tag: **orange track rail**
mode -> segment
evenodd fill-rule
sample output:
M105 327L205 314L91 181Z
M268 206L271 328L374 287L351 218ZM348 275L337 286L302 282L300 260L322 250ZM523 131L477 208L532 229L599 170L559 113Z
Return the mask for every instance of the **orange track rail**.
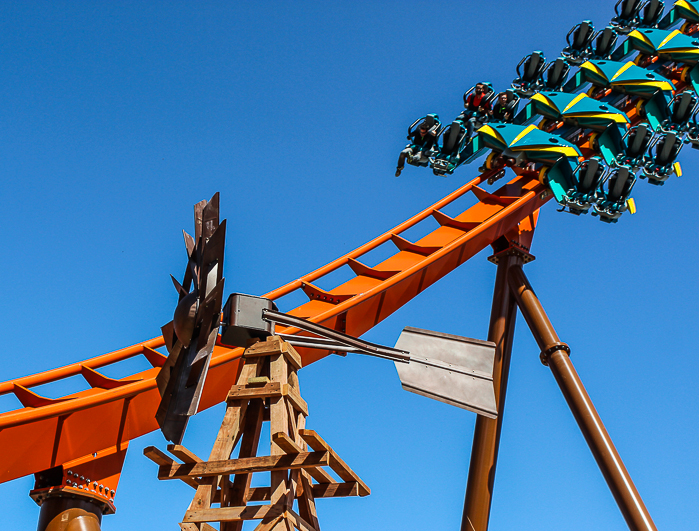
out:
M540 207L552 197L532 173L521 174L491 195L477 186L491 175L485 173L392 230L325 266L266 295L274 300L301 289L312 299L289 313L359 336L388 316L436 281L503 236L529 245ZM38 374L0 383L0 394L14 393L25 407L0 415L0 453L3 457L0 476L2 482L44 470L115 446L121 448L129 441L157 429L155 414L160 399L155 378L166 357L155 350L163 346L162 336L130 347L84 361ZM214 350L200 406L203 410L223 401L231 384L236 381L242 349L232 349L218 345ZM42 398L29 388L81 374L92 388L57 399ZM115 381L102 375L97 369L139 355L144 355L154 368ZM357 275L328 292L314 286L313 282L348 264ZM413 244L398 235L430 216L434 216L441 226ZM358 261L363 255L389 241L393 241L399 252L372 268ZM472 190L480 202L453 219L440 212L443 207ZM324 357L328 351L300 350L305 365ZM297 329L286 329L284 333L298 333Z

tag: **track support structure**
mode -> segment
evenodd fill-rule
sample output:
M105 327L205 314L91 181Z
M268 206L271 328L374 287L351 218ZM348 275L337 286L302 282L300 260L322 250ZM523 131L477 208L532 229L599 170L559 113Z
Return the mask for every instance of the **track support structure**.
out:
M46 500L41 507L37 531L101 531L102 509L90 499L78 497L61 497L55 496Z
M491 261L496 261L497 269L488 336L488 340L496 344L493 372L493 383L498 414L497 419L491 419L481 415L477 415L461 527L461 531L486 531L488 527L504 408L517 307L508 285L507 277L509 269L524 262L522 254L518 252L502 252L491 257Z
M541 362L550 368L622 513L631 531L658 531L598 414L590 398L569 357L570 349L558 336L520 265L509 267L508 282L519 307L541 351Z

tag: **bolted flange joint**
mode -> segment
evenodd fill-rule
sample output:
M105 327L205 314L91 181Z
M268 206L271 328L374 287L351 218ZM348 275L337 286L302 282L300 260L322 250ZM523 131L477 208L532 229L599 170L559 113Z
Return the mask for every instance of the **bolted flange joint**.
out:
M509 240L507 243L507 247L499 251L486 259L491 262L497 265L502 258L506 256L517 256L521 258L523 263L526 264L536 259L535 256L529 253L529 248L521 244L514 240Z
M571 351L569 346L565 343L559 342L554 344L545 350L540 353L540 360L544 366L548 366L548 357L555 352L559 350L563 350L570 356Z

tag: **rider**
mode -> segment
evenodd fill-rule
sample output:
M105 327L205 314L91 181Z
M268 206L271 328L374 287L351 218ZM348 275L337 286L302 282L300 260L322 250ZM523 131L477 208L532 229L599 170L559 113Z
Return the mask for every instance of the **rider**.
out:
M430 127L426 119L407 137L411 142L400 154L395 175L397 178L403 170L406 156L409 162L425 163L428 159L427 154L435 143L437 130L439 129L438 122L435 123L438 125Z
M487 97L486 84L481 82L477 84L474 90L466 99L464 103L465 109L457 119L461 120L466 125L467 131L468 138L472 136L475 125L475 122L479 115L492 114L492 109Z
M508 101L507 94L503 92L499 95L497 100L493 107L492 111L492 115L493 119L503 122L509 122L512 118L512 111L507 107Z

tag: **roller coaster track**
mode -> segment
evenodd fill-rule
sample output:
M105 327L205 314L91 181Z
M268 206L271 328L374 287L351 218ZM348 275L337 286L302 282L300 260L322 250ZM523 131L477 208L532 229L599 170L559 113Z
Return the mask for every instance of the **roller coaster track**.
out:
M309 274L265 295L274 300L298 290L304 291L310 300L289 313L357 336L367 331L442 277L503 236L528 246L532 236L538 209L552 197L531 172L518 176L492 195L477 186L490 176L490 172L482 174L432 206L361 247ZM24 407L0 415L0 451L4 457L0 477L2 482L40 471L109 449L122 447L129 441L156 429L155 413L160 399L155 378L166 357L156 350L164 345L162 336L120 350L67 366L0 384L0 394L14 393ZM217 344L214 351L199 410L208 408L223 401L230 386L237 378L242 348L232 349ZM67 378L82 374L91 389L56 399L45 398L32 392L30 388ZM98 371L102 368L135 356L144 356L154 368L117 380L107 378ZM327 292L315 286L314 282L346 264L355 272L355 277ZM399 235L430 216L440 222L440 227L413 244ZM390 240L398 247L395 254L374 267L368 267L360 261L362 256ZM473 192L480 201L460 215L452 219L439 210L469 192ZM329 352L300 350L305 365L324 357ZM294 328L279 332L298 333Z
M528 250L540 208L553 197L549 188L539 180L540 168L512 167L517 176L491 194L478 185L497 175L498 169L486 171L433 205L371 241L326 265L265 295L274 300L299 291L303 291L310 300L288 313L357 336L366 332L434 283L490 245L499 250L509 242ZM0 453L3 457L0 473L0 483L105 452L125 451L129 441L159 428L154 417L160 398L155 379L167 356L157 350L164 346L163 337L158 337L129 347L56 369L0 383L0 395L14 394L23 407L0 415ZM200 405L201 411L223 401L231 384L237 379L242 351L218 344L215 348ZM48 398L33 392L32 388L80 375L84 378L90 389L58 398ZM99 371L103 368L137 356L143 356L153 368L119 379L108 378ZM327 291L316 286L318 280L347 265L355 273L351 279ZM401 234L432 216L441 226L415 242L405 239ZM452 219L441 211L445 207L468 193L474 193L477 203ZM362 263L363 257L380 246L390 242L397 248L395 253L374 267ZM637 106L638 98L628 98L624 109L633 126L645 120ZM575 143L585 158L596 153L590 135L582 135ZM327 356L330 352L299 349L305 366ZM675 80L675 93L691 87L683 76ZM300 333L297 329L278 330L288 334ZM678 65L676 72L682 72L683 65Z

